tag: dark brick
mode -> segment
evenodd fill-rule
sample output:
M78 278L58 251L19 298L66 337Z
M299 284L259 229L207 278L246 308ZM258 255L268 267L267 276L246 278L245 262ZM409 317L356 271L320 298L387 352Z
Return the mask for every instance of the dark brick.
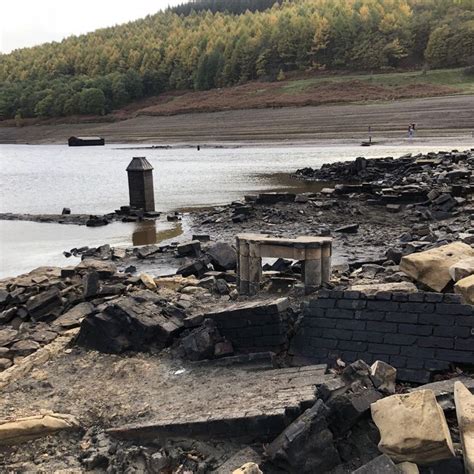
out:
M465 326L469 327L474 328L474 316L456 316L455 321L455 325L460 326Z
M422 292L416 292L418 293L413 293L409 294L408 299L411 302L424 302L425 300L425 294Z
M341 357L344 361L350 362L355 362L353 361L357 360L357 353L352 351L345 351L340 353Z
M357 314L355 314L355 319L369 320L374 321L380 321L384 320L385 314L384 312L378 311L369 311L365 310L361 312L357 312Z
M331 318L346 319L353 319L354 315L354 312L346 309L339 309L335 308L337 309L328 309L326 315L327 313L327 317Z
M399 303L392 301L370 301L367 303L367 307L369 310L373 309L374 310L386 312L384 311L397 311L399 308Z
M365 351L367 348L367 343L365 342L353 341L339 341L337 346L339 350L348 351L360 351L358 352Z
M408 301L408 294L404 293L393 293L391 300L399 302L404 302Z
M415 358L407 358L406 367L409 369L421 369L424 367L424 363L423 359Z
M424 363L424 367L429 370L447 370L451 367L450 366L449 362L438 360L425 360Z
M422 303L410 302L400 306L400 310L410 313L430 313L434 311L435 307L436 306L432 303Z
M390 356L390 364L397 368L405 367L406 365L407 357L395 355L391 355L393 356Z
M402 368L397 371L397 376L398 380L410 382L420 383L422 384L430 382L431 378L431 375L429 371L425 370L407 369Z
M338 308L347 309L354 309L352 310L362 309L366 307L367 302L364 300L339 300L336 305Z
M337 290L333 290L329 292L329 296L328 297L332 299L341 299L343 296L343 291Z
M400 347L383 344L377 344L371 343L373 344L369 344L369 348L368 351L374 354L383 354L396 355L400 353Z
M397 329L397 325L394 323L380 322L368 321L366 327L368 332L369 331L382 332L386 333L387 332L396 333Z
M264 336L256 338L257 343L257 347L258 345L269 346L278 346L286 343L287 339L286 335L275 335L273 336Z
M434 314L420 314L417 321L421 324L427 324L439 326L449 326L454 324L454 318L446 315Z
M323 318L318 318L306 317L305 320L307 323L309 327L330 328L335 328L336 326L337 320L333 319Z
M436 313L442 314L455 315L470 315L474 312L470 305L456 304L438 303L436 306Z
M336 349L338 341L334 339L330 339L313 337L311 339L311 345L316 348L332 349Z
M433 329L432 327L427 325L407 324L399 324L398 328L398 332L402 334L419 335L427 336L432 334Z
M471 332L469 327L463 326L444 326L442 327L435 327L433 331L433 336L455 337L468 338ZM474 338L471 343L474 351ZM429 326L424 326L427 327Z
M445 294L444 295L444 302L447 303L451 303L458 304L462 302L462 300L461 295L449 293Z
M353 300L361 298L361 293L357 291L344 291L343 294L343 298L346 299L351 299Z
M425 301L431 303L439 303L443 301L443 294L430 292L426 292L428 293L425 293Z
M424 348L420 348L415 345L413 346L405 346L401 348L401 355L411 357L415 357L431 359L435 358L435 351L434 349Z
M418 321L418 315L413 313L388 312L387 314L386 312L386 320L391 322L410 323L417 323Z
M450 349L454 347L454 339L447 337L441 337L429 336L427 337L420 337L417 344L419 347L440 348L446 349Z
M323 328L305 328L303 332L306 335L304 336L313 337L322 337L323 335ZM270 334L264 334L267 335L272 335Z
M390 359L391 355L387 354L374 354L373 357L373 362L377 361L378 360L390 363Z
M382 343L383 342L384 334L382 333L372 332L358 331L354 331L353 334L352 340L366 342Z
M318 298L329 298L331 293L329 290L325 289L320 289L318 292Z
M371 364L376 360L372 354L365 352L360 352L357 354L357 358L359 361L359 359L364 361L368 364L370 365Z
M340 329L324 329L324 337L329 338L344 340L351 340L352 338L352 331Z
M338 320L336 326L337 328L355 330L364 330L365 328L366 323L364 321L350 320Z
M239 337L243 338L246 337L251 337L260 336L262 335L262 331L261 327L256 326L254 327L248 327L239 329L238 332Z
M474 353L474 336L473 338L465 339L457 339L455 342L455 348L460 350L473 351Z
M392 298L393 293L388 291L380 291L375 294L375 300L380 300L389 301L394 298Z
M469 364L474 364L474 351L471 350L469 351L453 350L441 349L436 349L436 358L441 360L460 363Z
M402 334L386 334L384 338L384 343L398 345L411 345L415 343L417 339L417 336Z
M334 308L336 303L336 300L328 299L317 299L315 300L311 300L309 303L309 308L313 309L314 308L324 308L322 309L329 308Z

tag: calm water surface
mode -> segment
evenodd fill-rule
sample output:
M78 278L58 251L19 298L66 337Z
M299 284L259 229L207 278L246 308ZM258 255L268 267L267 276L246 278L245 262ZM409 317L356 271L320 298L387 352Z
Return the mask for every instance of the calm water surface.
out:
M311 187L284 175L306 166L319 167L325 163L353 159L357 157L399 156L409 152L415 153L432 151L434 147L413 144L404 146L375 146L368 148L357 146L251 147L220 149L202 148L199 152L194 149L131 149L125 145L108 145L104 147L84 147L70 148L64 145L0 145L0 212L31 213L60 213L63 207L70 207L73 213L106 213L128 203L127 177L125 169L133 156L146 156L154 168L155 198L157 210L167 212L178 209L219 205L242 198L246 194L259 191L294 188L310 191ZM108 243L115 245L136 245L169 239L175 240L183 230L161 220L152 228L131 224L116 223L95 229L78 226L24 222L0 221L0 277L15 275L41 265L70 265L72 260L63 258L62 252L75 247Z

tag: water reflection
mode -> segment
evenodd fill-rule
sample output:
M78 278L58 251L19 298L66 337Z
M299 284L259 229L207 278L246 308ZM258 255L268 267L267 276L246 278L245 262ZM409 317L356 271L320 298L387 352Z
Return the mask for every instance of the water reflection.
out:
M137 223L132 235L132 242L134 246L148 245L158 243L177 237L183 233L182 223L175 224L170 228L162 228L157 230L156 221L152 220L144 220Z

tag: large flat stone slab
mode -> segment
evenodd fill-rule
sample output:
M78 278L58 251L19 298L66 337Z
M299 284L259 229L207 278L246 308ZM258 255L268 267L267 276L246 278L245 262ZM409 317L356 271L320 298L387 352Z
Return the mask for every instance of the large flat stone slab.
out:
M223 439L227 438L251 440L270 440L278 434L316 400L316 386L335 376L325 375L326 365L317 365L304 367L230 373L226 380L222 377L213 378L210 372L207 377L209 386L215 385L215 397L206 401L205 407L199 410L183 412L178 409L163 413L152 421L142 424L133 424L109 429L109 434L122 439L158 439L188 437L206 439ZM197 399L200 393L196 393Z

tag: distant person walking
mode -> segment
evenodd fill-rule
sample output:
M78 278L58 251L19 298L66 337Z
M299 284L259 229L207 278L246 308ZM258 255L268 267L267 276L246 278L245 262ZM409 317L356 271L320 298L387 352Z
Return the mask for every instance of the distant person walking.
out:
M410 124L408 127L408 138L411 139L413 138L414 134L413 124Z

